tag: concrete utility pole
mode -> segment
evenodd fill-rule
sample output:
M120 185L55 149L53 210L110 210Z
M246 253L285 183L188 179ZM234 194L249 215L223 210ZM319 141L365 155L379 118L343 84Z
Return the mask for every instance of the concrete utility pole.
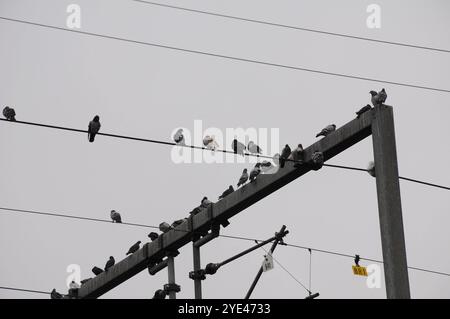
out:
M79 290L78 298L96 298L100 296L145 269L150 265L154 265L169 256L170 252L178 249L192 241L195 234L206 234L215 225L228 223L228 219L241 212L250 206L308 172L319 169L321 165L313 165L313 158L320 158L323 154L323 160L327 161L348 148L373 134L373 141L375 161L381 235L383 252L387 298L410 298L400 196L393 116L392 107L384 105L376 107L344 125L326 137L319 140L304 150L304 164L296 168L292 162L287 162L284 168L280 169L274 174L263 174L258 176L255 182L249 183L218 202L214 203L194 216L190 217L175 229L163 234L156 240L143 246L139 251L119 262L108 270L85 283ZM199 258L194 261L194 269L200 262ZM210 241L211 236L205 240ZM196 294L198 298L200 289Z

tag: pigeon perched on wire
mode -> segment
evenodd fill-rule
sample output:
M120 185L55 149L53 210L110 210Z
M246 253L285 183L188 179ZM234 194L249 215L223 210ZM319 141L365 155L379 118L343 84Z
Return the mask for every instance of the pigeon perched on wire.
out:
M367 105L363 107L359 110L356 113L358 119L362 114L371 110L372 108L368 103Z
M156 240L157 238L158 240L159 235L157 233L153 232L152 231L149 235L148 233L148 236L152 242Z
M238 189L241 185L244 185L247 181L249 177L248 173L246 168L245 168L242 173L237 185Z
M183 129L180 128L175 134L173 137L174 142L179 145L185 145L185 139L183 133Z
M57 292L56 289L54 289L52 290L50 295L51 299L63 299L63 295Z
M199 205L203 208L206 208L213 203L205 196L202 200L201 203L201 205Z
M163 232L164 233L165 233L172 229L172 227L166 222L162 222L161 224L160 222L159 229L159 230Z
M115 265L115 260L113 256L110 256L108 261L106 263L104 270L106 271L110 268Z
M355 255L354 261L356 266L360 267L359 266L360 256L359 255Z
M285 162L288 157L289 157L291 153L291 149L288 144L286 144L282 151L280 156L279 159L280 166L282 169L285 165Z
M232 147L233 151L235 154L239 154L243 156L245 155L244 151L246 150L246 146L242 143L238 141L236 140L238 139L234 139L232 142Z
M92 268L92 272L97 276L103 272L104 271L100 268L96 266Z
M3 115L7 120L12 121L16 121L15 117L16 115L15 111L14 109L7 106L3 109Z
M219 199L219 200L224 198L234 192L234 189L232 185L230 185L228 189L223 192L222 195L220 195L218 199Z
M370 161L368 166L367 171L372 177L376 177L375 170L375 163L372 161Z
M111 218L113 223L122 223L121 217L120 213L116 212L115 210L111 210L110 215Z
M387 95L385 90L384 88L379 92L378 93L375 91L370 91L371 96L371 101L373 106L377 106L382 104L386 101L387 97Z
M126 255L133 254L139 250L141 241L136 242L133 246L131 246L126 254Z
M317 137L322 136L326 136L330 134L331 133L336 130L336 125L334 124L330 124L332 125L328 125L328 126L321 130L322 131L315 136Z
M210 135L206 135L203 140L203 144L206 148L206 149L214 151L219 147L218 143L215 141L215 137L214 135L208 136Z
M262 154L262 152L261 148L252 141L251 140L248 144L247 148L250 153L255 154Z
M251 182L253 182L256 178L261 172L261 165L260 163L256 163L254 168L252 169L250 173L249 180Z
M99 132L101 126L98 115L96 115L93 119L93 120L89 122L88 131L88 137L90 143L94 142L96 134Z

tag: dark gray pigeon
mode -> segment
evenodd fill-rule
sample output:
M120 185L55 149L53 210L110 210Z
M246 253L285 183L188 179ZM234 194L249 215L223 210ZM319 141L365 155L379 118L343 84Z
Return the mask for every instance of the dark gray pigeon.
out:
M165 233L172 229L172 227L166 222L162 222L161 224L160 222L159 229L159 230L163 232L164 233Z
M321 130L322 131L315 136L317 137L322 136L326 136L330 134L331 133L336 130L336 125L334 124L330 124L332 125L328 125L328 126Z
M232 185L230 185L228 189L223 192L222 195L219 196L219 200L222 199L227 196L234 192L234 189Z
M355 257L354 261L356 266L359 266L360 256L359 255L355 255Z
M261 165L260 163L256 163L255 167L254 167L250 173L249 180L251 182L253 182L256 178L261 172Z
M103 270L96 266L92 268L92 272L97 276L103 272Z
M99 132L101 125L99 121L99 117L97 114L93 119L93 120L89 122L88 131L88 138L90 143L94 142L96 134Z
M156 241L154 240L158 239L159 235L157 233L153 232L152 232L147 236L152 240L150 241Z
M3 114L6 119L10 121L16 121L15 117L16 115L15 111L14 109L7 106L3 109Z
M368 103L367 105L363 107L358 111L356 112L357 116L358 119L363 113L364 113L371 110L372 108Z
M246 148L246 146L242 143L238 141L236 140L238 139L234 139L232 143L232 148L235 154L239 154L243 156L244 156L244 152Z
M297 148L293 150L288 158L289 159L294 161L295 162L294 166L297 167L302 164L303 159L304 151L302 144L298 144Z
M51 299L62 299L63 297L63 295L57 292L56 289L54 289L52 290L50 295Z
M120 213L116 212L115 210L111 210L110 216L113 222L118 223L122 223L121 217Z
M126 254L126 255L133 254L139 250L141 241L136 242L133 246L131 246Z
M291 153L291 149L288 144L286 144L282 151L280 156L279 159L280 166L282 169L285 165L285 162L288 157L289 157Z
M371 97L372 95L371 100L372 104L374 107L382 104L386 101L387 97L387 95L385 90L384 88L379 92L378 93L375 91L370 91Z
M209 198L205 197L204 197L201 202L201 205L199 205L203 208L206 208L213 203L207 199Z
M110 257L105 266L105 271L106 271L110 268L115 265L115 260L113 256L110 256Z
M245 184L247 181L249 177L247 170L248 169L244 169L240 178L238 182L237 187L241 187L240 186Z

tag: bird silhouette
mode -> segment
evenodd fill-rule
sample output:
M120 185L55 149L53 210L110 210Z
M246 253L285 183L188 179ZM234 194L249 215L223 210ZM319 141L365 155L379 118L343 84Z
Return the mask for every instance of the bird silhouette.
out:
M354 261L356 266L360 267L359 266L360 256L359 255L355 255Z
M56 289L54 289L52 290L50 295L51 299L63 299L63 295L57 292Z
M336 126L335 124L331 124L329 125L323 129L322 128L321 132L316 135L316 137L323 136L324 136L324 137L328 135L334 131L336 130Z
M113 223L115 222L116 223L122 223L121 216L119 213L114 210L111 210L110 215L111 218Z
M183 133L183 129L180 128L175 134L173 137L173 141L174 140L176 144L181 145L185 145L185 141Z
M210 204L211 206L212 202L208 200L208 199L205 195L205 198L204 196L201 202L201 205L199 205L203 208L207 208Z
M102 269L96 266L92 268L92 271L96 276L102 273L103 271Z
M251 183L252 182L253 182L261 172L261 165L260 163L256 163L255 166L250 173L249 179Z
M291 152L291 149L288 144L286 144L281 153L281 154L279 158L280 167L283 168L284 168L286 160L290 156Z
M247 174L247 170L246 167L243 171L241 176L238 182L237 187L241 187L240 186L245 184L247 181L249 177L248 172Z
M88 137L90 143L94 142L96 134L99 132L101 126L98 115L96 115L93 119L93 120L89 122L88 131Z
M248 144L247 148L250 153L255 154L262 154L262 152L261 148L252 141L251 140Z
M148 233L148 237L152 240L150 241L156 241L154 240L158 239L159 235L157 233L153 232L152 231L149 235Z
M16 121L15 117L16 115L15 111L14 109L7 106L3 109L3 114L6 119L10 121Z
M232 147L233 151L235 154L239 154L243 156L245 155L244 151L246 150L246 146L242 143L238 141L236 140L238 139L234 139L232 142Z
M126 255L133 254L139 250L141 241L136 242L133 246L131 246L126 254Z
M369 92L371 95L371 100L372 104L374 107L382 104L386 101L387 97L387 94L384 88L379 92L373 91L373 90Z
M113 256L110 256L108 261L106 263L104 270L106 271L110 268L115 265L115 260Z
M219 200L224 198L234 192L234 189L232 185L230 185L228 189L223 192L222 195L219 196Z
M363 107L359 110L356 112L357 118L358 118L364 113L371 110L372 108L368 103L367 105Z

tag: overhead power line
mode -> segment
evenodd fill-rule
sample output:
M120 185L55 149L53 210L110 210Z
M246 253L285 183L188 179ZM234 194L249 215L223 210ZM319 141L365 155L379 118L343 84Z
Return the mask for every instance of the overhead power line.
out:
M205 147L200 146L188 145L181 145L174 142L170 142L152 139L141 138L115 134L105 133L100 133L99 131L98 135L122 139L132 140L170 146L178 146L186 148L195 149L212 152L213 151ZM10 123L15 123L48 128L60 130L71 131L86 134L87 130L78 129L60 126L51 125L32 122L18 121L9 121L5 119L0 119L1 120ZM437 187L443 189L450 190L450 187L440 185L422 181L410 178L402 177L398 177L401 179L422 184L433 187ZM350 170L362 171L367 172L367 169L346 166L331 164L323 164L323 166L328 167L345 169ZM248 153L244 153L245 156L249 156L254 157L265 159L269 159L273 160L275 158L270 156L265 155ZM235 155L234 151L218 149L213 152L223 153L233 154ZM291 159L287 159L286 161L295 162L295 161Z
M373 82L393 85L427 90L450 93L450 89L445 89L432 87L399 82L385 80L366 77L340 73L288 65L269 62L220 54L209 52L178 47L130 39L96 33L64 28L50 25L0 16L0 19L7 21L19 23L57 30L80 34L108 39L121 41L136 44L150 46L182 52L214 57L219 58L268 66L307 72L325 75Z
M340 33L321 30L302 27L295 26L272 22L260 20L229 15L214 12L195 9L159 3L149 1L139 0L130 0L132 1L145 4L162 7L179 10L195 13L213 16L223 18L259 24L289 29L309 32L352 39L367 41L391 45L434 51L448 53L450 53L450 50L426 46L416 45L411 44L392 41L381 40L377 39L358 36L347 34Z
M74 219L78 219L82 220L98 222L106 222L112 224L111 220L106 220L82 217L74 215L61 214L57 213L42 212L33 210L26 210L13 208L1 207L0 206L0 210L14 212L19 213L23 213L41 215ZM353 259L356 256L329 250L320 249L294 244L285 243L283 246L291 247L304 250L313 251L321 253L344 257ZM450 277L450 273L441 272L427 269L423 268L415 267L408 266L409 269L440 275L446 276ZM239 236L225 235L219 235L219 237L228 238L239 240L251 241L253 242L257 241L262 242L262 239L252 238ZM138 227L153 228L159 229L158 226L142 224L132 223L123 223L121 224ZM381 260L360 257L360 260L363 260L382 264L385 263ZM189 232L183 230L173 229L176 231Z
M37 290L33 290L21 288L10 287L0 286L0 289L7 290L17 291L24 292L34 293L41 294L45 294L50 295L51 293L49 292Z

